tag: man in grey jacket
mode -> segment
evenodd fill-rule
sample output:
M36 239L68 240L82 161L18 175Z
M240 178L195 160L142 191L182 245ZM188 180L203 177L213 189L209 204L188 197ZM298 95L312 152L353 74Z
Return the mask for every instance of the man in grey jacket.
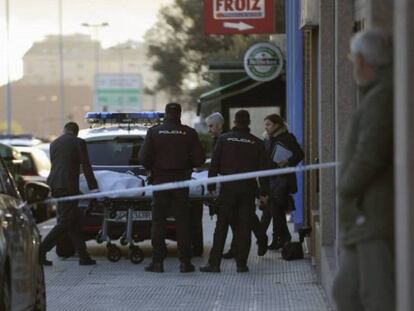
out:
M333 285L333 295L338 311L381 310L390 311L395 309L393 237L394 225L393 134L392 39L380 29L371 29L356 34L351 41L351 51L350 58L353 63L355 80L360 90L360 105L349 122L341 155L338 190L339 194L339 218L341 251L340 266Z

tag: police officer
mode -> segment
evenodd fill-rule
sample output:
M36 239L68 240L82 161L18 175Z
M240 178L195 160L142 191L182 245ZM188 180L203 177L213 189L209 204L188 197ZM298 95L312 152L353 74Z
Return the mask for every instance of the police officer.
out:
M214 112L205 119L206 123L208 127L208 131L213 139L213 151L217 143L219 137L224 131L224 119L222 115L218 112ZM261 224L256 214L254 212L252 220L252 228L253 232L257 239L258 247L258 256L264 256L267 251L267 246L268 240L265 229ZM236 250L236 242L234 238L235 234L235 230L230 222L231 229L233 233L233 239L229 251L223 254L222 257L224 259L230 259L235 257Z
M200 268L201 272L220 272L220 266L221 260L229 225L230 223L235 229L236 252L235 256L238 272L248 272L247 262L251 241L252 219L255 212L255 196L257 189L257 179L244 180L224 183L221 185L220 200L220 207L218 212L213 244L208 265ZM209 172L209 176L226 175L261 170L266 168L267 160L263 141L251 134L249 129L250 119L249 113L245 110L240 110L235 115L235 127L229 132L220 136L217 142ZM266 187L262 184L261 191L263 196L267 195ZM210 190L214 190L214 186L210 186Z
M87 182L89 189L93 191L98 191L98 185L89 161L88 153L85 141L77 136L80 127L74 122L69 122L64 127L63 134L51 143L50 147L51 165L51 171L47 180L52 192L52 196L57 198L79 194L79 178L81 165ZM95 260L91 259L87 251L84 239L81 235L81 212L78 206L78 201L58 202L57 213L57 223L41 243L40 248L40 259L43 265L52 265L52 262L46 259L46 253L52 249L63 235L68 234L73 244L79 255L79 265L92 265L97 264Z
M178 103L170 103L166 105L164 123L149 129L139 155L140 161L151 175L153 184L158 184L191 179L191 173L193 168L201 166L205 161L205 154L195 130L180 123L181 107ZM189 188L159 191L153 193L152 221L151 238L152 236L153 256L152 263L144 269L149 272L164 272L163 261L167 253L165 241L165 228L167 212L172 209L176 220L178 252L180 263L180 272L194 272L194 267L191 263L190 205L189 200Z

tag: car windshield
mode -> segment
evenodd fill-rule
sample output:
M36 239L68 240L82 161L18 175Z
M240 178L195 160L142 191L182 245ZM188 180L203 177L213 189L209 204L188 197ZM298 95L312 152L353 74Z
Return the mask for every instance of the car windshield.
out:
M133 137L116 137L115 139L98 141L93 141L87 142L89 157L90 161L92 165L105 165L112 166L137 165L139 164L138 155L144 139L138 136Z

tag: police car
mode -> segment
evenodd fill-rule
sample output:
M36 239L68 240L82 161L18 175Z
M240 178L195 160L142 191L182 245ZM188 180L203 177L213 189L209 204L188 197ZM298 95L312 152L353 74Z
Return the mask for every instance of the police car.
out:
M114 113L108 112L94 113L86 113L85 117L91 128L81 130L78 136L86 141L90 161L99 185L100 191L115 190L114 188L102 189L106 185L118 182L113 178L108 184L108 179L102 180L111 176L121 175L135 177L142 180L144 186L146 179L144 167L139 163L138 155L149 127L158 124L163 121L164 113L156 112L122 113ZM151 219L151 195L147 193L145 197L131 198L113 197L104 199L107 204L111 204L111 218L117 219L124 205L139 204L134 212L134 220L133 237L135 242L150 239ZM191 212L192 248L194 256L201 256L203 252L203 240L202 225L203 203L202 196L206 194L205 187L190 190L190 200L192 207ZM99 242L103 242L101 232L103 220L102 211L102 205L94 201L84 201L79 203L85 212L83 226L83 234L88 239L95 239ZM121 223L112 222L108 228L108 233L111 240L120 239L120 243L125 246L128 242L125 237L125 226ZM62 239L58 244L56 249L58 256L67 257L74 255L74 250L68 239ZM167 239L176 240L176 227L174 217L167 217L166 234ZM120 254L119 250L112 243L110 252ZM107 257L115 262L119 256ZM207 176L207 172L202 172L202 177ZM193 178L200 175L200 173L194 173ZM81 182L81 192L83 187ZM97 201L102 202L102 198Z

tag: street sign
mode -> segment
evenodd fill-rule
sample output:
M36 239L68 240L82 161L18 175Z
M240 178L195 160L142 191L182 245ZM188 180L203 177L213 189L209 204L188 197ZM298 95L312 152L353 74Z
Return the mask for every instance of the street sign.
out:
M141 96L143 88L142 77L138 74L99 74L95 79L94 106L95 111L102 111L125 112L140 111L142 107L142 103Z
M210 34L244 34L248 33L252 34L267 33L275 33L274 0L205 0L205 33Z
M244 67L246 72L253 80L266 82L275 79L281 72L283 68L283 55L280 49L275 45L271 43L267 42L263 42L252 45L245 54L244 59Z

